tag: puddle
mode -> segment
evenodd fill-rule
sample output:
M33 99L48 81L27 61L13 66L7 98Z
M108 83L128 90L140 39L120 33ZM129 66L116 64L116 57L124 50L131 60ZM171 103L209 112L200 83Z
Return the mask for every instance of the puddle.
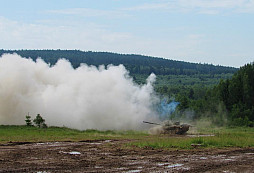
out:
M88 143L91 145L101 145L103 143Z
M159 163L156 165L161 166L166 166L168 168L180 167L184 165L185 164L177 164L179 163L175 164L171 164L171 165L168 163Z
M233 159L237 158L237 156L230 156L231 159Z
M59 153L69 154L74 155L80 155L82 153L75 151L68 152L60 151Z
M69 152L69 154L76 155L80 155L82 153L75 151L71 151L73 152Z
M246 153L244 154L250 155L254 155L254 153Z
M211 156L212 159L221 159L222 157L222 159L226 157L226 155L219 155L215 156Z
M112 142L112 140L106 140L103 142L107 143Z
M134 173L141 172L141 170L130 170L125 173Z
M156 165L160 166L164 166L170 164L168 163L159 163Z
M48 145L55 144L59 144L61 142L46 142L44 143L36 143L36 145Z
M201 160L206 160L208 158L206 157L200 157Z
M213 134L208 134L206 135L187 135L185 136L192 137L207 137L216 136Z
M63 144L59 142L46 142L44 143L37 143L34 145L42 145L55 146L59 146Z
M169 168L180 167L184 165L182 164L171 164L173 165L168 165L167 168Z
M190 170L190 167L182 167L181 170Z

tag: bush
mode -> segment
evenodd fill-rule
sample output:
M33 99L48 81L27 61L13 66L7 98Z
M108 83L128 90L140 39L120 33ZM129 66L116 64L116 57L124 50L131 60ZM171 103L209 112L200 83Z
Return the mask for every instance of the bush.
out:
M238 117L240 118L233 119L230 124L230 125L235 126L243 126L248 127L246 126L251 126L254 124L250 121L249 120L247 116L243 117L245 118Z

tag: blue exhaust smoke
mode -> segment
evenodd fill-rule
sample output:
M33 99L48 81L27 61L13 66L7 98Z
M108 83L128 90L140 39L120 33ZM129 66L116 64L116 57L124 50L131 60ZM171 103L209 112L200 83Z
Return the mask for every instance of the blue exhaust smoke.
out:
M174 113L177 107L180 103L175 101L176 100L173 100L168 103L168 99L165 99L165 98L161 100L160 104L159 104L157 109L159 114L159 118L162 120L169 119L172 114L173 113Z

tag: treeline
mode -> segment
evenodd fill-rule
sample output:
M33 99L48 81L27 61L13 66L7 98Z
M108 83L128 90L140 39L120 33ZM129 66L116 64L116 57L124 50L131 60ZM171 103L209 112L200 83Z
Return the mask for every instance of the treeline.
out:
M179 103L178 110L173 117L175 116L184 117L186 112L194 111L192 118L194 119L198 119L202 117L207 117L211 119L215 125L221 125L248 126L254 127L254 63L248 64L240 68L240 70L235 73L231 79L221 80L219 84L212 87L202 86L204 87L196 86L183 86L176 88L168 87L166 91L170 91L171 95L174 94L174 96ZM165 88L161 87L157 91L165 94Z
M74 68L78 67L81 63L85 63L89 65L93 65L98 66L103 64L107 65L111 64L116 65L122 64L129 70L131 74L144 74L148 75L154 73L157 75L184 75L207 74L211 75L216 74L224 74L237 72L238 68L229 67L217 66L209 64L187 63L189 62L178 61L160 58L157 58L146 56L130 54L121 54L105 52L93 52L89 51L87 52L76 50L0 50L0 55L7 53L16 53L24 57L29 57L35 60L40 56L44 61L53 65L56 63L59 58L64 58L70 61Z
M230 118L234 120L233 124L247 125L252 124L253 126L254 118L254 64L252 63L253 64L248 64L243 67L241 67L239 71L234 75L232 79L224 81L222 80L218 86L216 88L218 92L219 98L225 104L226 108L229 112Z

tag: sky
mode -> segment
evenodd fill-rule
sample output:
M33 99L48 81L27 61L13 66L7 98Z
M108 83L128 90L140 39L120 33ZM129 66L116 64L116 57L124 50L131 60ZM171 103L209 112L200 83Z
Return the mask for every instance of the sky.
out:
M254 61L254 0L35 0L0 0L0 49L74 49L86 51L102 51L129 54L138 54L190 62L239 67Z

